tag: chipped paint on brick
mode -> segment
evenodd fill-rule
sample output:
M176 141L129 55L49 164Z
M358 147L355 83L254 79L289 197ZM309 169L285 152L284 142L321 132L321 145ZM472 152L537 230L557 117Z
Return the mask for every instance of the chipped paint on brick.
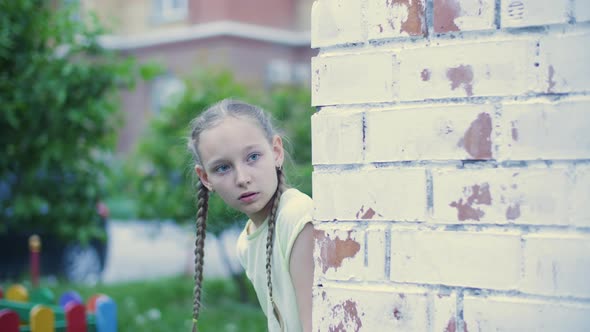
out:
M434 0L434 31L437 33L441 33L455 31L460 31L460 28L456 24L454 20L460 16L461 10L458 0Z
M443 332L460 332L458 331L468 332L467 325L463 320L459 320L459 323L455 317L451 317L448 322ZM461 324L463 327L463 329L460 328Z
M507 220L514 220L520 217L521 216L520 205L519 203L514 203L509 206L506 211L506 216Z
M425 34L425 9L424 0L385 0L385 8L381 7L375 9L376 22L375 27L377 28L376 32L385 36L393 36L404 35L417 36Z
M329 332L342 332L351 331L358 332L363 325L358 313L356 301L348 300L343 303L335 306L331 308L332 320L338 322L338 325L330 325Z
M422 0L394 0L395 4L405 5L407 9L407 18L402 21L400 32L405 32L409 34L414 36L423 34L424 20L424 5Z
M492 123L490 115L486 113L480 113L477 118L477 119L472 122L469 128L466 132L463 138L459 141L458 146L464 148L473 159L492 159L492 145L491 141Z
M423 69L421 73L421 77L422 81L429 81L431 77L431 71L428 69Z
M464 193L465 195L469 194L465 201L462 198L457 201L452 202L449 206L457 208L458 213L458 218L460 221L471 220L479 221L485 214L482 210L473 206L474 205L491 205L492 201L488 183L484 183L480 185L474 185L471 187L464 187Z
M456 332L456 321L455 317L451 317L449 320L445 329L444 332Z
M548 68L548 81L547 79L548 84L547 93L551 93L555 92L553 90L556 84L556 83L554 80L555 71L553 66L551 64Z
M379 217L384 217L371 208L369 208L365 211L364 205L363 205L356 214L355 217L358 219L371 219L376 215Z
M461 65L457 67L449 68L446 73L447 77L451 83L451 89L454 90L462 86L468 96L473 96L473 81L474 77L473 70L471 65Z
M512 125L511 134L513 141L518 141L519 137L519 131L518 133L517 123L516 121L512 121L511 124Z
M360 244L352 239L350 235L352 231L348 231L348 239L342 240L337 236L332 241L329 234L327 236L324 230L314 230L314 235L316 242L320 249L320 253L318 261L319 265L321 264L323 273L326 273L329 268L334 268L336 271L341 265L345 258L353 258L360 250Z

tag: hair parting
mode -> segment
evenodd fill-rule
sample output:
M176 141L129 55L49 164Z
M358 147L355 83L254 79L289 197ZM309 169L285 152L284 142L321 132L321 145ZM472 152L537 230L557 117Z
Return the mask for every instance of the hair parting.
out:
M201 289L203 276L204 254L204 247L206 232L206 222L208 209L209 191L199 180L198 184L197 205L196 229L195 252L194 250L195 258L195 274L194 278L195 282L194 292L193 313L193 325L192 332L198 332L197 321L199 315L201 303Z

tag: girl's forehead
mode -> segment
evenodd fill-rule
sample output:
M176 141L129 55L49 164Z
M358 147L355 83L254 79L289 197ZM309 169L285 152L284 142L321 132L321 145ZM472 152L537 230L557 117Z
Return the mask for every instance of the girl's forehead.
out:
M241 116L225 116L216 124L206 129L202 132L201 136L207 135L209 136L232 135L236 135L255 134L252 136L258 136L258 134L265 136L264 130L261 126L255 119L251 119L247 117Z
M241 150L248 146L270 144L262 128L256 121L242 117L227 116L214 126L206 129L200 134L198 147L202 160L218 155Z

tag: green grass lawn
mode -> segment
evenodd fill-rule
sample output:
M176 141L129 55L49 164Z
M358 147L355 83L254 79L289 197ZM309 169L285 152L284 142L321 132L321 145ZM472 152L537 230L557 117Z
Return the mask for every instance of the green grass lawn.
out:
M173 331L190 331L192 321L193 279L185 276L146 281L132 282L109 285L98 285L92 287L59 283L48 287L56 294L56 298L66 290L74 290L80 293L84 300L97 293L103 293L114 299L117 305L117 310L119 331L125 332L130 331L154 332ZM204 281L202 308L199 320L199 331L204 332L217 332L266 331L266 319L259 306L253 290L249 288L249 301L243 304L238 301L239 296L237 286L230 280L211 279ZM4 289L10 285L2 284Z

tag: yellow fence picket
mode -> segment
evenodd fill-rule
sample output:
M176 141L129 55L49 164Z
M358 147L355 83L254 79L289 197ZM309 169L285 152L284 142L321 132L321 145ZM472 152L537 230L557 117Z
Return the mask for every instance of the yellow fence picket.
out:
M25 287L19 284L15 284L8 288L6 292L6 300L18 302L28 302L29 298L28 291Z
M30 318L30 322L31 332L55 332L55 316L53 311L49 308L45 306L41 305L36 305L31 311Z

